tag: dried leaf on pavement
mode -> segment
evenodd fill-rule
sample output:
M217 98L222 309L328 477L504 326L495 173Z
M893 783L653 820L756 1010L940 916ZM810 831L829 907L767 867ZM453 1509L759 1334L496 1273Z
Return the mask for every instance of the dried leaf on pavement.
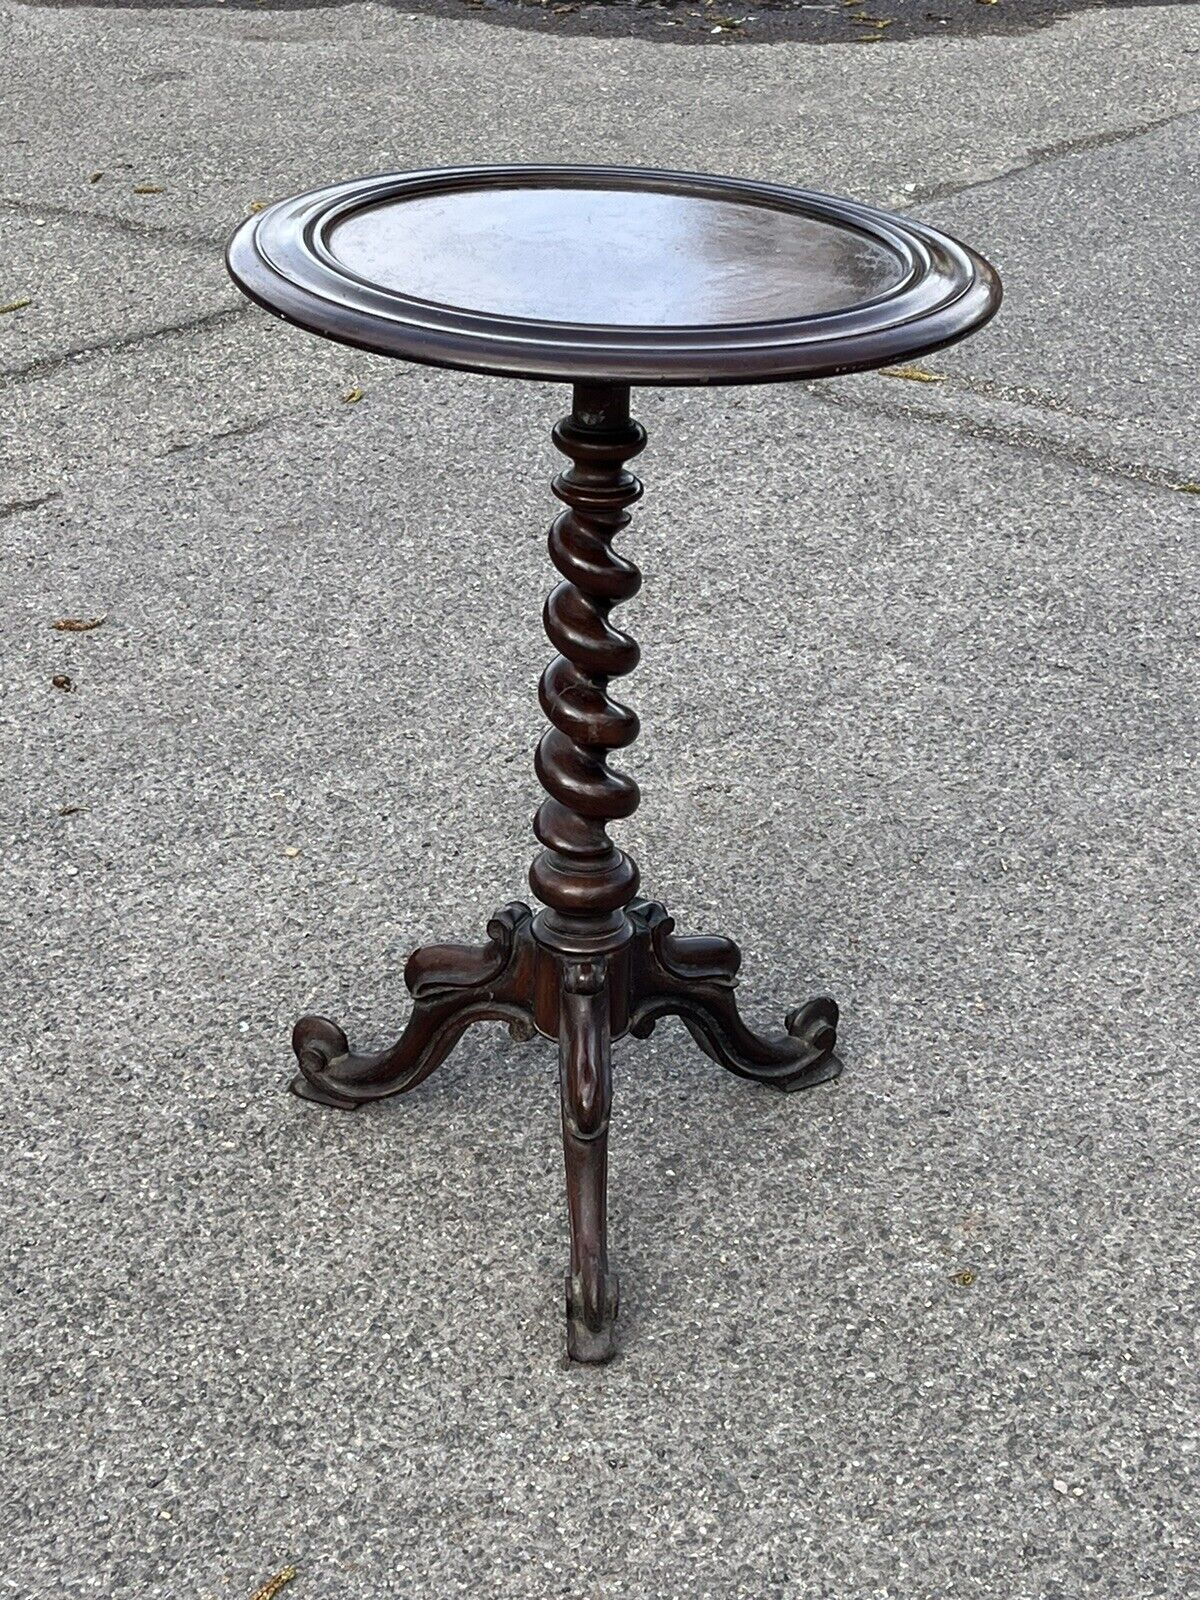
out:
M56 631L76 633L85 633L100 627L106 621L107 613L97 616L88 618L74 617L60 617L50 625Z
M915 365L909 365L895 368L881 369L882 375L888 377L904 379L911 381L936 384L947 381L947 375L933 372Z

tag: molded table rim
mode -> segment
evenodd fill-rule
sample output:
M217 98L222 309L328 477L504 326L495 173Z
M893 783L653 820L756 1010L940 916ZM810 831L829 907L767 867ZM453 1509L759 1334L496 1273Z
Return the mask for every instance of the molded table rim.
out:
M227 263L231 275L248 296L283 319L354 347L425 364L545 381L603 381L662 387L757 383L829 376L911 360L954 342L986 321L1001 303L1000 281L991 266L967 246L923 224L847 200L781 185L707 175L634 168L567 165L441 168L344 182L278 202L243 222L228 244ZM787 318L687 325L600 324L507 316L408 295L367 281L338 261L330 247L331 233L349 217L385 202L469 189L558 187L654 192L728 201L790 213L857 233L894 255L903 273L891 287L846 309Z

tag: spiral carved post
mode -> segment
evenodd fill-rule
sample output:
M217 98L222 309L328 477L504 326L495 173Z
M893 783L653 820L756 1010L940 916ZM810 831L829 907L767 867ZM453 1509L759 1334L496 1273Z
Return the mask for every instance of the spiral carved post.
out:
M628 983L614 982L611 964L633 936L626 910L638 891L639 869L607 834L607 822L631 815L640 800L634 780L609 766L609 753L633 742L640 726L634 713L608 693L610 679L631 672L639 660L638 644L611 622L612 607L636 594L642 581L637 567L613 549L612 540L629 522L628 508L641 494L641 483L624 465L645 446L645 432L630 416L627 386L576 385L571 414L557 424L552 438L572 464L554 480L553 491L566 507L551 527L548 551L562 578L545 603L546 634L558 652L541 676L539 697L551 725L538 746L535 769L546 794L533 823L542 848L530 871L531 888L546 908L534 922L535 938L551 960L552 1012L559 1036L563 1133L571 1238L571 1267L567 1277L568 1347L575 1360L604 1361L612 1354L618 1283L608 1271L606 1201L607 1143L611 1085L611 1036L627 1023Z
M609 752L630 744L638 734L638 717L608 693L609 679L632 672L641 655L636 642L611 623L612 607L636 594L642 581L637 566L612 549L612 540L630 521L627 508L641 496L641 483L623 464L645 446L645 431L629 418L627 386L576 386L573 409L553 430L554 443L573 463L554 480L553 491L567 508L555 521L549 535L550 557L563 578L547 599L544 615L547 636L559 652L546 668L539 685L541 704L552 725L539 744L535 766L546 795L533 824L543 848L530 871L531 888L548 910L538 918L539 933L555 947L580 953L615 948L629 936L624 910L636 894L640 876L634 862L607 836L606 823L632 814L640 800L636 782L608 765Z

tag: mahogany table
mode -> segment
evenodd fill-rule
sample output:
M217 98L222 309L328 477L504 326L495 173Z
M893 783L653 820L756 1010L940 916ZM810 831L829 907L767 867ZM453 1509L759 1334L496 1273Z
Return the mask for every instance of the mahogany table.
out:
M418 948L404 970L413 1010L400 1039L374 1054L351 1052L343 1029L324 1016L303 1016L293 1030L299 1096L341 1110L413 1089L443 1060L470 1023L500 1018L520 1040L540 1033L558 1041L571 1252L566 1284L568 1354L579 1361L604 1361L613 1354L618 1292L607 1254L606 1197L612 1042L628 1033L644 1039L663 1014L680 1015L703 1052L737 1075L789 1091L836 1077L836 1003L821 996L788 1013L783 1033L759 1035L742 1022L733 996L740 952L727 938L680 936L663 905L638 898L639 869L605 829L637 808L639 789L608 757L636 739L639 721L609 687L636 666L640 649L610 614L640 588L639 568L612 546L642 488L625 464L645 446L645 430L629 416L630 385L741 384L816 378L910 360L963 337L994 314L1002 294L996 272L972 250L924 225L851 202L782 186L701 175L614 167L500 166L389 174L335 185L277 203L243 223L228 245L228 270L242 290L265 308L314 333L403 360L573 386L572 408L552 436L570 464L552 484L564 508L549 532L549 555L562 578L545 603L545 629L557 653L540 678L540 700L551 725L538 746L535 769L545 794L533 825L542 847L528 875L540 912L513 901L490 921L485 945Z

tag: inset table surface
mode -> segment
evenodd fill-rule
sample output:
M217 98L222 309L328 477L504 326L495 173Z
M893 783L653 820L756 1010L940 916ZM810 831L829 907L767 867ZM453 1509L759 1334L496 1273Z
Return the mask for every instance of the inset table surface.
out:
M637 169L516 166L454 169L380 176L322 189L273 206L244 223L229 247L230 272L252 299L324 336L410 360L539 379L674 385L757 382L820 376L909 359L959 338L988 317L1000 300L995 272L973 251L928 227L856 203L788 187L725 178Z

